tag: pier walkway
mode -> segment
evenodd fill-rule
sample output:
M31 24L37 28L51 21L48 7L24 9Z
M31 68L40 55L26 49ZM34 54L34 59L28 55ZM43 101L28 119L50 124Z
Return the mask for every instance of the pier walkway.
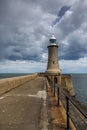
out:
M0 96L0 130L51 130L52 128L51 119L51 115L48 113L51 113L49 107L47 107L47 99L44 81L44 78L42 77L38 77L22 85L17 87L6 93ZM63 130L62 128L61 130Z
M37 77L37 78L26 83L12 90L7 93L2 95L0 98L0 130L38 130L40 126L39 127L40 121L40 116L42 104L42 99L45 99L45 95L43 83L43 78L41 78Z

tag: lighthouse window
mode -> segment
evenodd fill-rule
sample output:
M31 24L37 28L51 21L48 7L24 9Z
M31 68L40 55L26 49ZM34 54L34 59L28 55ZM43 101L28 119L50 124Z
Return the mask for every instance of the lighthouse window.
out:
M55 63L53 60L53 65Z

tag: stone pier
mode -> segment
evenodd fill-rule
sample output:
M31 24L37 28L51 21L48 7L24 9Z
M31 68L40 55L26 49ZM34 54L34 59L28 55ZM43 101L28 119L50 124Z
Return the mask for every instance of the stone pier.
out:
M64 104L66 102L63 93L60 93L60 104L58 107L57 102L58 102L56 93L54 97L54 92L47 79L45 78L47 77L41 77L37 74L33 74L35 75L24 77L20 77L5 79L2 80L0 88L0 130L65 130L66 126L66 113L65 108L62 102L63 100ZM82 130L82 128L86 128L86 123L85 125L83 123L81 118L80 120L80 116L79 112L77 113L75 113L75 111L70 105L70 109L74 120L74 124L70 121L70 128L72 128L72 130ZM75 105L79 106L80 109L81 107L81 105L77 102L74 100L73 100ZM86 115L85 110L83 112L85 116ZM7 83L9 82L9 84L7 84L7 87L6 87L6 83ZM78 118L75 117L76 114ZM86 120L85 119L85 124L86 122ZM83 109L79 110L82 111L82 110Z

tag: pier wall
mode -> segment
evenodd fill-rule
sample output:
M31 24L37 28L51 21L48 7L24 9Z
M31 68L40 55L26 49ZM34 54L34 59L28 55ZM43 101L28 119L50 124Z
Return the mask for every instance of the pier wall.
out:
M70 74L64 74L60 75L56 74L57 75L53 74L55 75L48 74L47 76L47 73L39 73L39 76L45 77L44 76L49 78L49 80L53 83L56 77L57 79L57 84L59 84L71 94L71 96L75 96L75 94L74 87L72 82L72 78Z
M65 75L62 75L61 78L61 83L62 87L68 91L71 95L71 96L75 96L75 93L72 81L71 75L67 75L69 74Z
M13 78L0 79L0 95L7 92L12 89L17 87L25 83L26 82L27 82L37 77L38 75L38 73L36 73L29 75L25 76L11 77Z

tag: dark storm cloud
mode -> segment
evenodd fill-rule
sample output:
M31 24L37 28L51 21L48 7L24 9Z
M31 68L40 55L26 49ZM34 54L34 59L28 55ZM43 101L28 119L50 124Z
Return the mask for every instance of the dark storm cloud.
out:
M65 6L61 7L61 9L59 11L57 16L59 17L54 20L56 21L53 21L53 26L58 23L61 19L62 17L66 12L67 11L69 10L71 6L67 7L69 6Z
M60 10L58 14L58 16L62 17L65 13L66 11L70 9L71 8L67 6L63 6Z
M79 45L79 42L78 44L76 40L76 44L75 41L71 43L71 45L66 45L68 46L64 45L61 46L60 45L61 49L59 49L59 54L60 52L59 57L61 59L68 60L72 60L70 59L75 60L79 60L77 59L82 58L86 56L87 56L87 48L83 47L85 46ZM74 42L74 46L73 44ZM62 50L62 54L61 52Z
M19 60L28 60L33 59L31 60L36 60L40 61L44 52L48 52L46 51L46 47L48 43L47 36L48 36L50 32L49 28L52 20L55 16L49 13L48 12L44 13L42 8L44 8L42 4L41 6L37 1L33 1L13 0L7 0L9 1L4 0L2 1L0 1L1 2L0 7L1 5L0 16L0 55L0 59Z

